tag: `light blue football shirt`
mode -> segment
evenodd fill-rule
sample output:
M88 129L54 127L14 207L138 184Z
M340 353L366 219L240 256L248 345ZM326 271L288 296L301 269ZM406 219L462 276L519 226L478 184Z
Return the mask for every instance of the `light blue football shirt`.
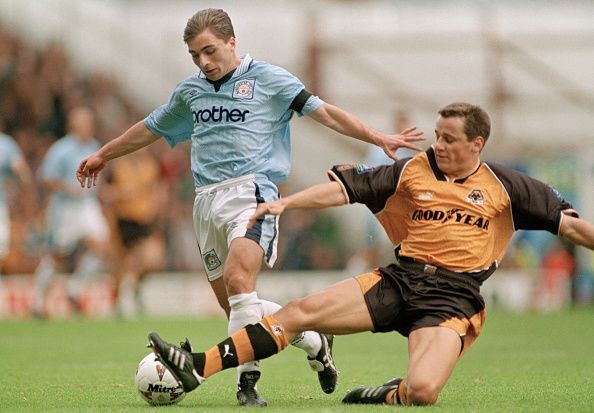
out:
M81 160L99 149L99 143L94 139L84 141L80 141L76 136L70 135L66 135L54 143L49 149L43 160L38 172L38 176L43 180L59 180L73 186L76 190L80 190L80 197L74 197L63 192L57 192L51 195L50 208L58 208L64 203L71 203L96 198L95 192L82 188L81 189L75 173Z
M179 83L170 98L168 103L157 108L144 120L145 125L156 135L165 137L171 147L182 141L191 140L191 166L195 183L198 187L249 174L255 174L259 177L264 177L276 184L283 182L289 176L291 164L291 147L289 122L293 114L290 104L305 87L300 81L286 70L262 61L256 61L246 54L230 78L216 88L201 71ZM316 96L309 96L299 115L306 115L318 109L324 102Z
M17 161L21 160L23 156L21 151L15 141L10 136L0 133L0 207L5 206L7 201L6 196L6 188L5 186L6 178L14 174L13 165Z

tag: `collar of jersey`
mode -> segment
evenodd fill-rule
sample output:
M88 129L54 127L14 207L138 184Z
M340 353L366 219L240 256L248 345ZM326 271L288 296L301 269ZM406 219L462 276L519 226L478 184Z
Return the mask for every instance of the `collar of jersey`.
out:
M240 64L233 72L232 70L232 74L230 78L234 78L239 76L247 72L253 60L249 54L245 54L247 55L241 56L241 60ZM198 76L203 79L207 79L205 74L201 71L199 71Z
M442 181L449 181L443 172L439 168L435 156L434 148L431 146L426 152L429 163L437 180ZM461 178L457 178L450 182L458 183L463 184L468 178L477 173L481 166L483 162L480 162L477 168L471 173L465 177Z

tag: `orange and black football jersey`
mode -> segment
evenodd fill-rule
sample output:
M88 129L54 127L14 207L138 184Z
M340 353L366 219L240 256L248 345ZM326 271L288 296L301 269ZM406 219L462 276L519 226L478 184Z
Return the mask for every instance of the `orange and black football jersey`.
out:
M571 209L571 204L561 198L553 188L524 174L511 169L484 162L470 175L462 179L448 180L438 167L432 147L425 152L414 157L400 160L391 165L370 168L363 165L347 165L335 166L329 173L330 178L340 183L349 202L365 204L380 222L393 244L399 247L401 256L454 271L463 272L476 272L485 270L500 262L514 231L520 229L546 230L554 234L558 234L563 210Z

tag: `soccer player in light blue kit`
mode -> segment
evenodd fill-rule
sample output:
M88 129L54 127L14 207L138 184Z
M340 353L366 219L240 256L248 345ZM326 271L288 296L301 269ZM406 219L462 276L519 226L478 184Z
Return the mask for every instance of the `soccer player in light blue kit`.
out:
M46 220L47 230L47 250L36 270L35 285L34 316L45 317L44 304L46 292L55 276L57 266L63 267L68 259L82 247L83 252L77 262L73 275L69 280L67 288L67 295L73 310L77 312L80 308L80 295L85 284L93 277L99 274L108 255L109 247L109 228L95 193L81 190L72 171L76 166L80 158L94 152L99 148L99 144L94 138L94 114L89 108L77 107L68 112L68 134L57 141L50 147L42 162L38 172L42 185L49 195Z
M263 217L251 230L247 228L248 220L259 203L279 199L277 185L286 179L290 170L290 137L289 122L293 114L305 115L342 134L378 145L391 155L399 147L418 149L412 142L422 139L421 134L410 128L397 135L385 135L367 126L350 114L310 94L299 80L284 69L253 59L248 55L238 58L233 26L227 13L219 9L206 9L199 12L189 19L184 32L184 41L193 60L200 70L192 76L178 84L167 104L157 108L146 118L81 162L77 174L81 187L95 185L100 172L110 160L147 146L163 136L172 146L181 141L191 140L191 167L197 189L193 214L195 232L207 276L221 306L229 316L229 334L281 308L276 304L259 298L255 290L256 280L263 258L270 267L276 258L278 223L274 216ZM307 352L310 365L318 374L322 389L328 394L335 390L338 373L332 359L331 349L333 337L305 331L291 343ZM256 391L255 386L260 374L257 362L238 367L238 399L241 405L267 405ZM171 355L171 360L162 360L166 364L193 363L188 344L183 354ZM195 377L178 377L185 389L189 391L198 385Z
M21 189L33 192L33 182L30 170L16 142L10 136L0 133L0 272L2 271L5 258L10 246L10 220L6 186L5 182L7 178L13 177L19 180Z

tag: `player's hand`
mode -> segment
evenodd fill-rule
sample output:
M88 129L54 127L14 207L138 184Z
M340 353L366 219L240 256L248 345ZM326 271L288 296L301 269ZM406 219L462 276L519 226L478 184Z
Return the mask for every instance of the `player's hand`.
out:
M416 151L424 150L411 142L426 140L425 139L423 132L416 130L416 126L411 127L407 128L397 135L385 135L384 139L380 142L378 144L390 158L397 160L396 151L400 148L407 148Z
M258 205L256 210L254 214L250 218L247 225L248 229L253 228L258 219L267 214L270 215L276 215L276 216L280 215L285 211L285 207L280 201L275 201L270 203L262 203Z
M76 172L76 176L82 188L90 188L97 185L99 173L106 167L107 161L95 153L94 153L81 161L78 168Z

